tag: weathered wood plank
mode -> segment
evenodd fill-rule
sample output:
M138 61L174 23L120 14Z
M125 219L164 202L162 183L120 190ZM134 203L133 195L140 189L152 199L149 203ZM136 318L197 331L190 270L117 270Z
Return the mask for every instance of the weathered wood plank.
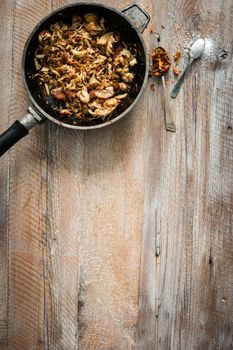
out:
M78 311L80 307L79 302L80 254L80 238L83 233L82 223L84 219L82 211L83 169L84 133L64 128L47 122L46 140L48 155L48 165L47 182L48 186L47 199L47 209L48 223L46 232L47 248L46 254L48 274L46 284L46 302L45 307L47 327L46 341L46 345L50 350L65 349L78 349ZM67 5L71 1L52 0L52 10Z
M43 349L44 286L43 265L43 237L46 226L46 166L47 160L44 142L43 127L31 131L27 138L19 142L5 157L9 157L10 170L9 187L9 213L8 217L9 247L9 285L8 296L9 300L8 323L9 349ZM21 78L21 63L24 44L29 34L40 18L44 16L50 9L47 0L36 3L32 1L15 1L11 25L13 29L13 39L12 46L13 52L11 86L11 98L9 108L9 122L11 123L16 119L21 118L26 111L28 103Z
M83 142L84 134L69 130L53 125L47 125L48 129L47 138L47 146L49 150L48 163L48 184L47 213L49 220L46 233L47 246L48 246L46 254L48 274L46 301L46 308L48 328L47 341L49 349L78 349L78 327L79 291L80 249L80 237L83 232L82 224L83 220L81 193L83 188L82 182L83 180L82 170L83 162Z
M78 339L78 304L79 284L80 236L82 232L82 203L80 199L80 195L82 188L82 181L83 135L70 130L66 130L56 126L48 125L47 145L50 150L48 160L48 184L47 213L49 220L46 233L47 247L46 255L48 274L46 300L46 308L48 328L47 340L49 349L77 349Z
M1 266L0 275L0 348L3 350L7 348L8 342L8 262L8 223L9 193L8 189L9 173L9 160L7 155L1 158L0 165L0 268ZM0 25L0 64L1 70L0 93L0 103L1 107L0 116L0 130L3 130L8 127L9 110L9 106L11 90L11 77L12 71L9 63L12 59L12 15L14 3L10 2L0 2L0 9L1 16Z
M232 255L232 186L233 179L232 172L232 119L230 110L232 95L232 66L230 62L232 55L232 44L228 39L232 29L232 2L216 2L209 3L201 1L179 1L172 3L166 0L161 7L161 2L154 3L153 14L161 13L155 22L155 30L161 32L161 45L173 53L178 45L191 44L191 39L203 35L215 41L215 55L219 49L226 49L230 55L223 63L212 57L213 64L206 59L201 64L196 63L186 78L185 83L176 101L172 102L176 116L177 130L176 134L166 134L163 125L163 111L161 107L161 88L156 84L156 94L151 92L150 100L154 97L154 102L150 104L147 151L147 165L141 274L141 297L139 323L139 349L231 349L233 345L232 322ZM160 248L156 255L156 247L159 241Z

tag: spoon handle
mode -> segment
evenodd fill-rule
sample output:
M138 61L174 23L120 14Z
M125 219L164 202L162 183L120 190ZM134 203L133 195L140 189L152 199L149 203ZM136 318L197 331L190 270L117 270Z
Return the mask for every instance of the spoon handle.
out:
M171 96L172 98L176 98L176 96L177 96L179 92L184 79L186 73L191 64L192 64L193 60L194 59L190 58L183 72L178 80L175 85L171 92Z
M175 132L176 131L176 127L174 121L174 119L169 99L170 97L168 93L167 88L165 82L164 76L161 76L162 80L164 92L164 98L165 116L165 126L167 131Z

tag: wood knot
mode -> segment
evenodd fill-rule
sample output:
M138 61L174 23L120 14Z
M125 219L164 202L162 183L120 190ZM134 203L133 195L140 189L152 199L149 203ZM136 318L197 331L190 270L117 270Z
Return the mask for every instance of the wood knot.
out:
M224 49L220 49L217 53L216 56L219 61L225 60L228 56L228 52Z
M232 131L232 126L230 125L227 126L228 131Z
M193 13L192 20L195 26L197 26L201 21L201 15L199 13L195 13L194 15Z
M212 265L213 264L213 260L211 255L210 254L208 261L209 265Z
M84 303L83 300L78 300L78 311L79 311L84 307Z

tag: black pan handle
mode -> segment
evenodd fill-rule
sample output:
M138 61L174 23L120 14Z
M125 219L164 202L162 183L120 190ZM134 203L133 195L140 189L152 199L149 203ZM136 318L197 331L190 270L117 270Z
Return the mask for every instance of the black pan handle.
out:
M19 121L17 120L4 132L0 135L0 156L1 156L7 151L17 142L29 133L29 130L37 124L42 122L42 118L30 107L29 106L28 112L23 119Z
M4 132L0 135L0 156L1 156L12 147L15 143L28 134L28 129L23 126L25 125L22 124L17 120Z
M125 14L128 18L141 33L144 31L148 24L150 20L150 16L147 12L140 8L137 4L133 4L133 5L127 7L121 10L121 12Z

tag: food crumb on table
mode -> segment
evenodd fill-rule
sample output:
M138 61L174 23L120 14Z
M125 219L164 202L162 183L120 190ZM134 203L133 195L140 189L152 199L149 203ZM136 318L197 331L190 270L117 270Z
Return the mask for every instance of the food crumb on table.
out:
M151 91L155 91L155 85L153 84L150 85Z
M181 51L178 51L178 50L174 53L173 58L176 63L180 60L181 56Z
M176 66L173 67L173 72L175 76L178 76L180 73L180 69Z

